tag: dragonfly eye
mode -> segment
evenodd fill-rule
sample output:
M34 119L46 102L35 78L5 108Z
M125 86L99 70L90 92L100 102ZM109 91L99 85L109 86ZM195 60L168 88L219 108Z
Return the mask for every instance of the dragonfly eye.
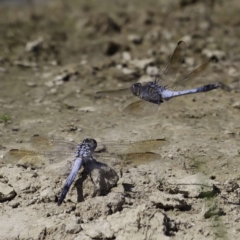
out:
M89 140L91 141L91 144L94 150L97 146L97 141L94 139Z
M140 84L142 83L136 83L131 86L131 90L133 94L133 95L138 96L140 95L140 90L142 85Z
M87 138L85 139L84 139L82 143L89 144L90 144L93 149L95 149L97 147L97 143L95 139Z

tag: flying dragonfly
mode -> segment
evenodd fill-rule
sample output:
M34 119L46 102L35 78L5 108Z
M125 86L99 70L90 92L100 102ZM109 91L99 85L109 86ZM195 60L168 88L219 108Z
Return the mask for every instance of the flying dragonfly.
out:
M160 148L168 143L165 139L152 139L132 142L130 141L113 141L101 143L99 148L97 145L97 141L89 138L85 139L79 144L75 142L53 139L38 135L33 135L30 140L31 145L35 148L39 149L41 151L18 149L11 149L6 155L6 163L11 163L26 167L39 168L49 168L49 165L57 162L64 158L65 160L71 157L70 166L68 162L65 169L59 168L59 176L64 171L68 176L58 201L58 206L61 205L69 190L80 168L83 166L87 173L90 174L93 169L105 169L106 164L100 162L94 159L97 157L104 161L104 157L108 159L107 164L110 164L109 157L117 159L128 164L133 163L137 165L156 160L160 158L159 154L150 151ZM117 184L119 178L113 168L111 174Z
M185 41L179 41L169 61L155 77L154 81L143 84L139 83L135 83L130 87L123 89L112 90L106 91L97 92L96 95L98 97L113 96L126 95L132 95L137 97L141 99L141 100L134 102L127 106L124 110L128 112L140 111L148 109L155 103L157 107L164 102L176 97L191 94L210 91L221 87L220 83L209 84L195 88L184 90L180 90L178 89L183 88L183 84L196 78L209 66L211 62L215 61L214 57L208 60L208 61L194 70L186 76L182 76L179 73L179 69L183 59L183 53L186 47Z

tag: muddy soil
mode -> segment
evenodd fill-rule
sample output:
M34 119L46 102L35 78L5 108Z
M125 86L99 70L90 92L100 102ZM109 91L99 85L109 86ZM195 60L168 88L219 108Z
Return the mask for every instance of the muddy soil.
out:
M108 1L50 1L41 5L31 0L23 7L14 4L1 6L0 27L0 163L0 239L152 239L238 239L240 229L239 206L240 180L239 176L240 166L240 101L239 97L240 53L240 4L239 0L205 1ZM80 192L78 182L84 177L81 171L61 206L57 207L57 200L67 177L51 174L46 170L57 168L57 162L42 169L27 168L10 164L4 154L12 148L27 148L29 139L34 133L79 142L88 137L101 141L164 138L170 143L155 152L162 156L156 161L143 164L138 166L130 165L125 168L116 185L106 196L95 196L91 194L93 184L87 175L82 190L84 198L79 197ZM136 82L151 81L151 74L166 63L179 40L185 40L187 47L186 55L181 71L187 73L214 55L218 62L212 64L204 75L188 83L187 87L200 86L206 84L220 82L224 84L222 88L208 92L176 98L164 103L157 108L150 107L144 116L137 116L121 111L130 103L134 101L135 97L97 98L94 95L97 91L127 87ZM119 174L120 168L116 167L115 171Z

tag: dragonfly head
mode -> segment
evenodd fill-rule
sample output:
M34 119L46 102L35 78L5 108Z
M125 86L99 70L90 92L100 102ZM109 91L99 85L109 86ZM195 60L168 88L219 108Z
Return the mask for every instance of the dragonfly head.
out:
M84 139L82 143L85 144L91 145L89 146L94 150L97 146L97 141L94 139L87 138L85 139Z
M133 94L133 95L138 96L140 95L140 92L142 84L140 83L136 83L131 86L131 90Z

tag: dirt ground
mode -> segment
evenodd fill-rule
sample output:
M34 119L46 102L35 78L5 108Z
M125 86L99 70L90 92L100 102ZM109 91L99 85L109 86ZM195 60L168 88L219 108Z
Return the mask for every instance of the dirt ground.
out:
M239 207L240 180L239 176L240 166L240 101L239 97L240 49L240 4L239 0L227 1L196 1L187 0L169 1L165 0L153 1L92 1L50 1L41 5L29 0L24 6L11 4L0 6L0 165L0 239L72 239L76 240L105 239L151 239L239 239L240 224ZM93 196L91 181L89 175L83 188L84 201L79 202L79 190L77 183L82 177L83 172L79 173L76 183L71 188L63 204L59 208L56 203L66 178L49 173L48 169L58 167L54 164L43 169L26 168L9 164L5 153L11 148L27 148L29 139L34 133L79 142L88 137L101 141L165 138L170 143L155 151L162 156L156 161L136 166L130 165L125 168L116 186L105 196ZM96 97L94 92L127 87L136 82L148 81L152 72L166 63L179 40L185 40L187 47L185 60L181 71L187 72L200 65L213 56L217 58L217 62L212 64L204 75L187 84L188 88L211 83L222 82L224 87L213 91L176 98L164 103L157 108L150 109L145 116L136 116L125 113L121 110L136 98L120 96L113 99Z

